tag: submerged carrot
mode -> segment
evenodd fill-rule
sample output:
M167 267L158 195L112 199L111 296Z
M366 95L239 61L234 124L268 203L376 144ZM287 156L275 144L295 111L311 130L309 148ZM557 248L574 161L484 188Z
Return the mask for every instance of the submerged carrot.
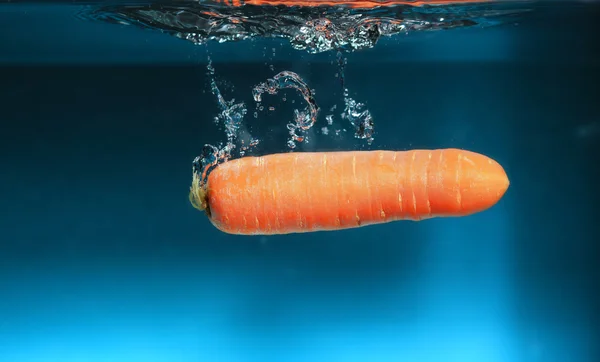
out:
M436 217L453 217L470 215L488 209L497 203L510 185L503 167L487 156L460 149L443 149L439 150L329 152L315 153L285 153L231 160L217 166L208 176L206 183L202 184L198 175L194 175L189 199L195 207L206 212L213 225L221 231L232 234L265 235L344 229L399 220L421 220Z

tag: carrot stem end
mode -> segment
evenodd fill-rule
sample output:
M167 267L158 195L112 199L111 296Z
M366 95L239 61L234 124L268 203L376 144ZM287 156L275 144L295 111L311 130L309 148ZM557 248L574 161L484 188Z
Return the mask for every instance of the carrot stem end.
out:
M194 172L193 175L192 184L190 188L189 197L190 202L194 208L198 209L198 210L207 212L209 214L207 193L205 185L201 181L200 176Z

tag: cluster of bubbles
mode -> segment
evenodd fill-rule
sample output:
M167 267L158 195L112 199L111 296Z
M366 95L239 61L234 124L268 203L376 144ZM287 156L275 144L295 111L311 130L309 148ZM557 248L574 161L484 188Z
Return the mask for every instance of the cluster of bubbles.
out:
M199 174L203 180L211 168L234 157L234 152L237 148L239 156L243 156L250 150L259 144L259 140L251 136L244 126L244 119L248 112L245 102L236 103L235 99L226 100L220 90L215 79L215 70L209 56L207 67L211 92L216 98L219 109L219 113L214 119L217 124L223 127L227 139L225 144L214 145L205 145L201 155L196 158L193 163L194 172ZM252 90L252 95L258 109L265 109L262 105L264 94L277 95L281 90L291 89L298 92L306 104L303 109L294 109L293 119L286 126L290 136L286 145L291 149L297 148L297 143L308 142L308 137L307 133L318 121L320 110L315 98L315 92L297 73L285 70L266 80L255 85ZM355 131L354 136L359 139L364 139L370 145L374 139L373 117L363 102L358 102L349 96L349 92L345 85L345 68L347 64L347 59L343 57L342 52L337 53L338 78L343 89L344 103L344 108L340 115L341 120L347 122ZM328 125L321 128L321 134L329 135L329 126L333 126L334 114L329 114L324 117ZM336 136L347 129L343 128L333 131ZM338 107L334 105L330 110L332 112ZM274 110L273 106L268 110Z
M290 71L282 71L266 81L258 84L253 89L253 97L259 106L262 99L263 92L272 95L277 94L279 90L286 89L294 89L298 91L306 102L306 107L302 110L294 109L294 120L286 125L290 135L288 142L288 147L292 148L296 148L296 142L302 142L306 140L307 136L303 134L313 126L317 120L319 112L319 108L314 97L314 92L298 74Z
M287 39L293 48L315 54L334 50L355 51L374 47L381 38L413 32L479 26L490 26L516 20L515 16L531 10L526 2L504 2L458 3L441 6L416 6L406 3L391 1L380 2L381 6L369 6L367 1L360 6L279 6L242 4L230 6L229 2L172 0L163 3L113 4L86 7L78 16L85 19L156 29L196 44L204 44L210 41L231 42L257 38L278 38Z
M358 6L291 6L253 5L242 2L198 1L173 0L167 3L113 4L86 7L78 16L83 19L144 27L161 31L197 44L205 44L210 41L226 42L257 38L279 38L288 40L292 48L313 54L333 51L337 51L338 76L343 94L343 110L339 116L341 121L353 129L355 137L371 145L374 139L373 117L365 104L352 98L345 82L346 59L341 52L350 52L374 47L382 37L425 31L476 26L481 27L517 21L516 16L530 11L530 6L509 2L451 4L440 6L416 6L406 3L390 1L371 6L368 2ZM234 157L235 150L242 157L260 141L251 136L243 124L248 110L244 102L225 99L216 84L212 64L209 58L208 68L212 93L217 99L219 112L214 121L225 129L227 138L226 143L217 146L205 145L202 155L194 159L194 171L205 175L210 167ZM308 142L308 132L318 121L320 110L315 99L315 93L299 75L290 71L283 71L253 87L252 95L258 110L263 110L262 99L264 94L275 95L285 89L292 89L299 93L306 104L304 108L294 110L293 119L286 125L290 137L286 144L291 149L296 148L298 143ZM333 134L337 136L347 129L334 127L334 113L324 115L327 125L320 128L323 135ZM258 111L253 114L258 119ZM275 57L274 47L271 54Z

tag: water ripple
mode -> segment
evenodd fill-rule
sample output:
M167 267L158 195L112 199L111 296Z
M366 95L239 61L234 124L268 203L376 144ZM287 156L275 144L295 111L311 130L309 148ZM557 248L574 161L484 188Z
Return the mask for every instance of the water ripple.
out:
M293 48L311 53L319 53L332 50L354 51L374 47L381 37L410 32L480 26L491 26L517 20L516 16L530 10L523 1L477 2L461 0L453 2L440 0L407 2L403 1L301 0L231 0L226 2L188 1L174 1L137 4L138 3L87 7L80 17L89 20L138 26L161 31L197 44L203 44L209 41L226 42L262 37L272 37L288 39Z

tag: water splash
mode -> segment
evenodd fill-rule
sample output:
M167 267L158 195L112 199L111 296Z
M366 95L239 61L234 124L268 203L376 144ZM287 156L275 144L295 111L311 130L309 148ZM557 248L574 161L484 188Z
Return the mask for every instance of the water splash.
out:
M345 68L347 64L347 58L343 57L342 53L338 51L337 56L338 73L343 91L344 102L345 108L341 115L341 118L347 120L353 127L355 131L355 138L361 139L365 139L368 145L371 145L374 140L374 125L373 118L369 110L365 108L365 104L358 102L349 96L349 90L345 86ZM327 117L328 125L332 125L332 115Z
M259 104L262 100L262 95L266 93L273 95L277 94L280 89L294 89L298 91L306 102L307 106L301 111L297 109L294 110L294 120L286 125L291 138L287 141L290 148L296 148L296 142L302 142L307 141L307 137L303 134L312 127L317 120L319 112L319 108L314 97L314 92L298 74L290 71L282 71L266 81L255 86L252 91L254 100Z
M200 180L204 180L211 168L234 157L233 151L239 148L239 155L244 156L245 152L258 144L259 140L252 137L244 130L243 123L247 110L244 102L235 103L235 98L227 101L217 85L211 60L209 56L207 67L211 92L216 97L220 112L215 118L215 122L224 128L227 140L226 144L217 146L205 145L201 156L195 158L193 164L194 172L200 176ZM303 110L295 109L293 120L286 125L289 132L290 138L287 143L288 147L292 149L296 148L298 142L308 142L307 133L315 124L318 120L320 109L315 99L315 93L299 75L291 71L282 71L271 78L254 86L252 90L252 95L256 105L256 110L264 111L264 107L261 103L264 94L275 95L282 90L289 89L296 90L302 97L307 104ZM354 137L365 140L370 145L374 140L373 136L374 130L373 118L369 110L365 108L365 104L350 98L348 88L343 89L344 108L340 118L349 122L355 130ZM343 57L340 51L337 55L338 76L343 87L345 83L345 68L347 64L347 59ZM333 114L327 114L324 119L329 127L333 125ZM333 133L336 137L347 130L344 128L336 128ZM323 135L330 135L329 128L325 126L320 129ZM241 134L241 148L236 146ZM334 112L337 107L335 104L329 111ZM268 111L274 111L274 107L270 106ZM253 115L257 119L257 112Z
M224 2L200 0L192 1L178 0L143 4L139 3L91 6L79 14L79 18L125 25L133 25L158 30L197 44L203 44L209 41L226 42L263 37L286 38L294 48L311 53L318 53L334 50L354 51L374 47L380 38L412 32L479 26L491 26L519 20L515 16L530 10L527 3L516 1L486 1L474 2L466 1L448 2L444 5L419 2L414 3L393 1L377 2L356 1L346 3L354 6L347 6L341 1L335 6L316 1L297 1L293 7L294 1L280 2L253 1L239 2Z
M304 50L310 53L319 53L334 49L355 50L373 47L377 42L382 34L379 27L385 23L390 33L397 33L405 30L405 26L399 21L373 21L370 19L362 19L350 16L342 22L335 23L327 18L322 18L306 21L299 29L295 35L290 37L290 42L293 47L298 50Z
M221 162L228 159L227 151L208 144L206 144L203 148L201 155L197 156L193 161L192 165L192 169L193 173L198 175L201 183L206 183L207 178L209 171L216 166Z
M217 117L215 117L215 121L225 127L228 143L232 148L236 147L233 143L236 139L243 120L247 112L244 102L236 103L234 98L227 102L222 95L216 83L214 75L214 69L212 66L212 61L209 56L209 61L207 66L211 87L211 92L216 96L219 107L221 111Z
M206 144L203 149L202 155L195 158L193 162L193 172L199 174L201 182L205 182L209 170L220 163L225 162L235 156L233 152L237 148L239 156L243 156L251 149L259 144L259 140L254 138L244 129L243 124L244 117L247 113L247 109L244 102L236 103L234 98L227 102L217 85L215 78L215 71L209 55L207 68L211 91L216 97L220 112L215 118L215 122L223 127L225 131L227 142L218 146ZM238 148L237 142L241 143Z
M370 146L374 140L373 134L374 132L374 127L373 118L369 110L365 108L365 104L356 101L349 96L346 89L344 100L345 104L345 108L341 118L348 120L355 129L355 137L361 139L365 139Z

